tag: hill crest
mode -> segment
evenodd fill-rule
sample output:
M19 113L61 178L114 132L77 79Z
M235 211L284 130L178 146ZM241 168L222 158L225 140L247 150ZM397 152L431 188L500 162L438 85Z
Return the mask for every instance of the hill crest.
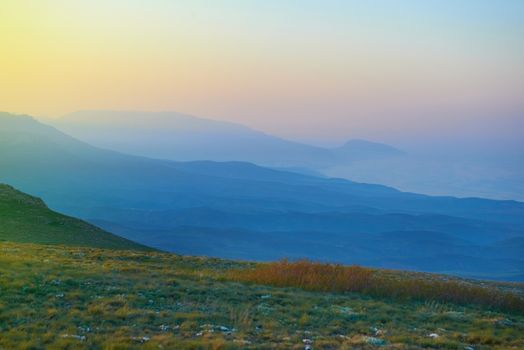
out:
M53 244L113 249L152 250L139 244L112 234L84 221L52 211L42 199L21 192L6 184L0 184L0 240L22 243Z

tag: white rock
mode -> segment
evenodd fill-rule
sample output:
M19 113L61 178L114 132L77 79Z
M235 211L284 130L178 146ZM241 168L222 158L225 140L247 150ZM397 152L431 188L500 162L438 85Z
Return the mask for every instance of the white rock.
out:
M74 335L64 334L60 337L65 338L71 338L76 339L81 341L85 341L86 339L86 337L82 335Z

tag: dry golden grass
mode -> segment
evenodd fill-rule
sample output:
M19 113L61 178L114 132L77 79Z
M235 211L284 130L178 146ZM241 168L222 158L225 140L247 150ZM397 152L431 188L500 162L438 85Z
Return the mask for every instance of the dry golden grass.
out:
M480 306L464 305L435 301L409 300L369 296L381 280L386 287L380 291L396 288L399 295L406 292L394 284L396 280L445 279L440 276L301 262L293 263L261 264L192 257L184 257L158 252L143 252L0 242L0 349L214 349L273 349L277 350L304 349L304 339L309 339L316 350L383 348L395 350L452 349L524 349L524 316ZM264 285L231 281L233 277L238 278L241 272L250 275ZM269 284L288 286L300 285L303 289L275 287ZM437 340L428 336L438 332ZM518 285L504 286L518 289ZM253 272L265 270L263 274ZM345 290L357 292L349 294Z
M355 266L345 266L333 264L326 264L302 260L294 262L282 261L257 265L253 268L232 271L229 275L233 280L284 287L296 287L308 290L330 292L356 292L376 297L402 299L431 300L454 303L463 305L474 304L505 311L524 314L524 298L514 293L491 287L486 287L460 280L443 280L435 278L421 278L384 273L377 270Z
M373 270L355 266L346 266L311 262L304 260L293 262L283 260L278 262L258 265L252 269L235 270L231 274L234 280L247 281L259 284L267 284L286 287L297 287L309 290L320 291L343 292L356 292L361 291L369 287L373 274Z

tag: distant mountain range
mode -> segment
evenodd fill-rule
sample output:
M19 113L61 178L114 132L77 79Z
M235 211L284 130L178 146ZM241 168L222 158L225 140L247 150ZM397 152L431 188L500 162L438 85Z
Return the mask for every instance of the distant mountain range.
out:
M83 221L57 213L49 209L41 199L23 193L5 184L0 184L0 240L23 243L53 244L114 249L152 250L144 246L111 234Z
M403 154L399 150L387 145L361 140L351 140L341 147L332 149L317 147L287 140L260 132L238 124L200 118L174 112L93 111L82 111L69 114L59 119L51 121L52 125L72 136L93 145L125 153L155 158L182 161L207 160L220 161L244 161L272 167L321 169L339 164L345 164L358 159L374 159L380 157L389 157Z
M327 148L313 146L276 137L238 124L194 117L174 112L90 111L70 113L62 118L46 121L69 135L98 147L151 158L185 161L203 160L224 161L244 161L263 166L305 174L344 178L359 182L380 183L406 191L435 195L453 195L463 197L476 197L524 200L524 157L499 152L496 157L486 155L484 151L473 154L463 154L458 144L455 150L444 139L439 143L428 141L424 150L412 147L405 151L388 145L362 140L351 140L339 147Z
M179 162L128 155L91 146L26 116L0 115L0 180L44 199L53 209L82 218L129 239L154 247L180 253L260 260L305 257L327 261L447 273L484 278L521 279L524 275L524 260L516 246L524 236L524 202L427 196L402 192L389 187L357 183L341 179L332 179L266 168L243 162Z

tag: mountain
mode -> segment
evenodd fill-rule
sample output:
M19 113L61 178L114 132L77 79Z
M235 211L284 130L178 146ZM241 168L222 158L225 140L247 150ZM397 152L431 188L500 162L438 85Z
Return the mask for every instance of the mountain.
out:
M462 149L460 141L453 146L446 140L426 142L426 148L407 143L405 152L388 145L362 140L350 140L340 147L330 148L317 147L287 140L260 132L238 124L200 118L173 112L93 111L74 112L49 123L61 130L79 139L100 147L147 157L183 161L205 160L224 161L246 161L260 165L302 173L344 178L360 182L379 183L407 191L435 195L452 195L464 197L477 197L524 200L524 166L521 155L512 155L506 151L486 146L471 153Z
M201 118L175 112L96 111L82 111L69 114L57 120L49 122L60 130L81 140L97 146L126 153L160 159L183 161L203 160L226 161L246 161L274 167L304 167L314 168L326 166L335 162L335 157L329 150L286 140L260 132L238 124Z
M41 199L23 193L5 184L0 184L0 240L21 243L56 244L72 246L78 246L115 249L147 250L151 249L123 238L116 236L83 221L57 213L49 209Z
M500 241L524 236L524 203L512 201L497 201L473 198L434 197L402 192L389 187L358 183L342 179L319 177L266 168L243 162L178 162L127 155L90 146L29 117L3 114L0 118L0 180L43 198L54 209L87 220L113 232L147 245L181 253L264 260L286 257L308 257L320 260L388 267L402 266L407 269L454 273L460 275L479 276L494 258L492 245ZM483 277L509 279L523 275L522 258L512 255L507 259L498 259ZM423 255L418 253L425 242L429 242ZM461 262L450 267L449 261Z
M327 167L362 159L370 159L402 155L402 152L388 145L361 140L351 140L339 148L329 149L287 140L263 133L238 124L201 118L174 112L93 111L81 111L69 114L59 119L50 121L51 124L67 134L96 146L121 152L153 158L183 161L210 160L215 161L244 161L277 168L287 168L309 173Z
M365 140L354 139L348 141L343 145L337 148L331 150L335 154L342 164L360 160L375 160L381 158L386 158L406 155L405 153L391 146L381 143L372 142Z
M354 159L354 161L323 169L323 174L332 177L351 178L353 181L379 183L406 191L422 193L432 195L444 195L451 194L462 197L479 197L497 199L512 199L524 201L524 157L514 158L501 154L496 158L482 158L482 152L479 152L477 157L465 156L460 154L455 156L452 151L446 155L437 155L420 153L416 154L407 153L403 155L384 157L370 157L366 159Z

